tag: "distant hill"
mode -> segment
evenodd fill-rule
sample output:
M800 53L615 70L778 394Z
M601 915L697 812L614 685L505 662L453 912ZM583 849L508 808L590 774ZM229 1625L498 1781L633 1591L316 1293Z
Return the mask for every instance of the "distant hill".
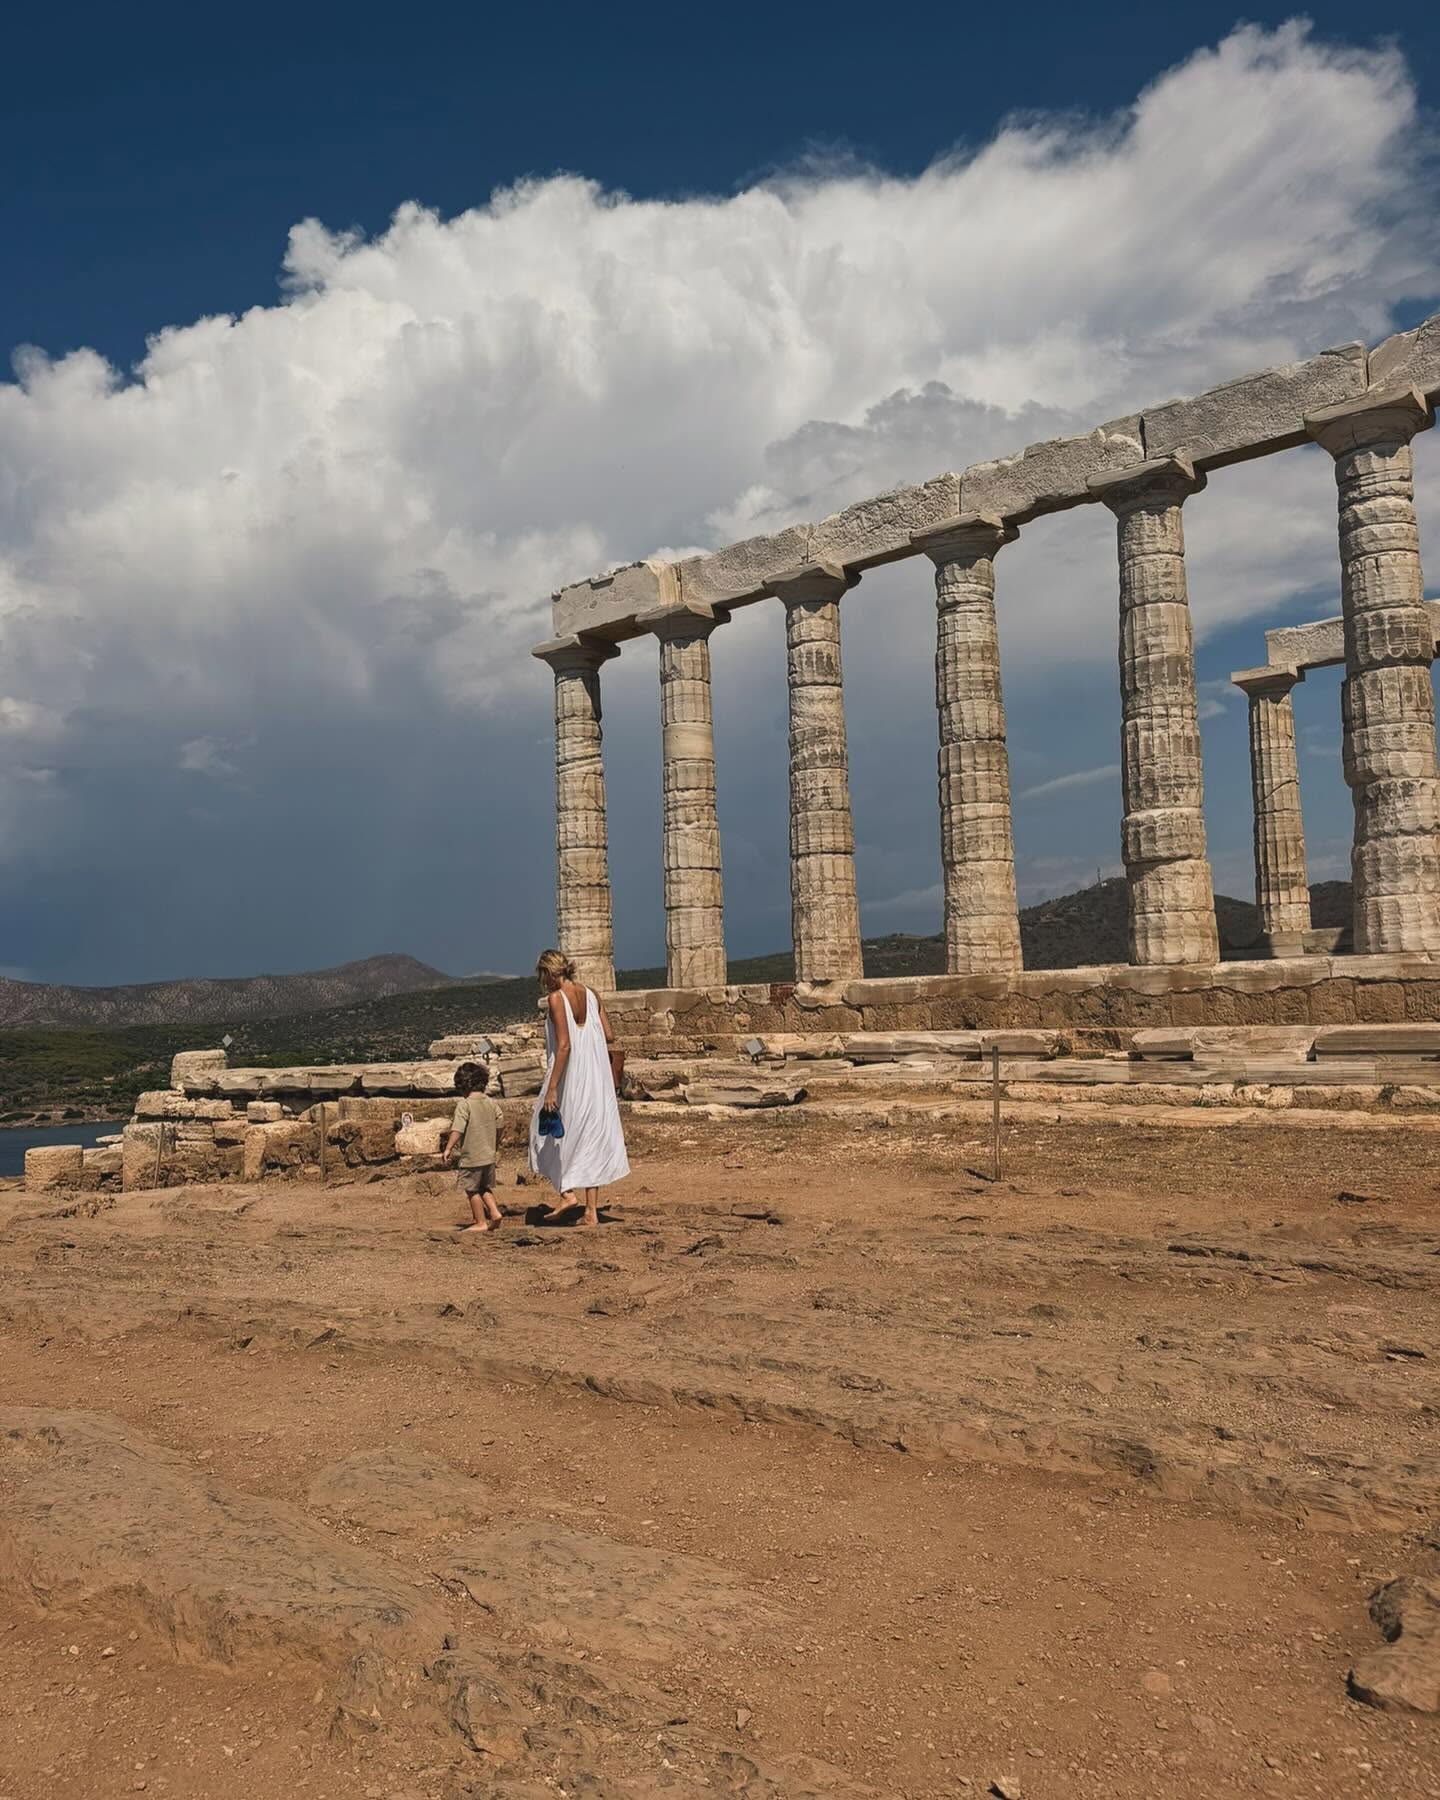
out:
M227 979L198 978L125 986L94 988L0 980L0 1027L118 1028L139 1025L174 1025L208 1022L227 1025L254 1019L293 1015L444 986L453 978L407 955L385 954L323 970L287 975L265 975Z

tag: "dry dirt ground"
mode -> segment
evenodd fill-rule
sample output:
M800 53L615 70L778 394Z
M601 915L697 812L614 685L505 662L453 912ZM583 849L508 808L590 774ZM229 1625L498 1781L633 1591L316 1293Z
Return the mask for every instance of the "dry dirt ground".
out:
M1427 1648L1423 1620L1387 1652L1366 1603L1383 1581L1434 1573L1440 1494L1440 1181L1435 1138L1397 1131L1015 1126L1003 1184L984 1180L985 1147L954 1127L846 1130L796 1112L747 1123L643 1124L632 1129L634 1172L598 1234L524 1225L529 1189L507 1184L504 1230L462 1239L453 1187L439 1176L325 1187L297 1183L133 1193L100 1210L0 1191L0 1797L317 1800L696 1796L1216 1796L1235 1794L1440 1796L1440 1717L1364 1705L1346 1693L1349 1669ZM1423 1692L1434 1657L1403 1672Z

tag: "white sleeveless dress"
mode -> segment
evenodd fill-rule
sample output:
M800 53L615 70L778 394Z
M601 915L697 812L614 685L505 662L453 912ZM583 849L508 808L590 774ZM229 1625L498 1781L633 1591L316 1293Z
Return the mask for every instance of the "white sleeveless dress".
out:
M553 1024L547 1012L546 1027L547 1055L546 1079L532 1114L530 1134L530 1166L561 1192L611 1184L627 1176L629 1167L607 1046L594 993L587 990L586 1023L577 1025L567 996L561 989L571 1046L558 1097L565 1135L558 1139L538 1134L538 1118L555 1062L556 1046Z

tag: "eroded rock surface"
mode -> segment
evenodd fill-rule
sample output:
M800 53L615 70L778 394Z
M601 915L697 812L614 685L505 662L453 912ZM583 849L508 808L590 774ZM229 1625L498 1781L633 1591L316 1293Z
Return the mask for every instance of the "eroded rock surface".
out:
M698 1636L719 1645L732 1638L740 1621L781 1623L783 1616L758 1595L735 1582L720 1565L698 1557L658 1552L544 1524L521 1523L492 1533L458 1553L436 1572L459 1585L485 1611L531 1626L543 1641L623 1654L640 1661L661 1661Z
M494 1496L483 1483L466 1476L441 1459L422 1452L386 1447L360 1452L320 1471L310 1486L308 1500L314 1510L383 1533L426 1537L485 1523L495 1508Z
M1387 1641L1384 1647L1359 1660L1350 1672L1349 1685L1352 1696L1380 1709L1429 1714L1440 1713L1440 1580L1406 1575L1381 1587L1370 1599L1369 1613Z
M361 1651L408 1652L441 1642L444 1620L399 1572L340 1541L290 1506L237 1491L105 1415L12 1407L0 1409L0 1580L46 1608L122 1600L136 1609L184 1657L230 1662L250 1652L284 1653L339 1667Z

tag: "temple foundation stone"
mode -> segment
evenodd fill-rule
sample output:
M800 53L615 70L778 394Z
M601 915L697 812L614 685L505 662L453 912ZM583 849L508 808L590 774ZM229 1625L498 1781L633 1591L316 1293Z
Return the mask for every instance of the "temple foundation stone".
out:
M1264 667L1235 674L1231 679L1248 696L1254 832L1255 897L1263 935L1274 957L1301 956L1311 919L1292 692L1300 673L1280 668Z
M939 722L938 768L947 971L952 974L1016 971L1022 966L1006 734L995 601L994 555L1019 534L994 514L967 514L911 538L935 563L937 607L936 693Z
M796 979L803 982L857 979L863 975L842 679L839 600L854 580L835 564L814 561L783 573L770 583L785 606L789 713L790 827L792 926Z
M619 653L614 645L577 636L541 645L533 654L548 663L554 673L555 709L557 885L556 892L557 947L576 962L578 980L594 990L611 993L615 987L612 896L609 872L599 670L602 664Z
M723 930L723 897L712 716L710 634L728 616L707 607L673 607L642 614L637 621L658 638L662 732L663 855L668 987L705 988L724 986L727 975Z
M1191 618L1185 572L1182 504L1205 484L1186 458L1175 455L1089 480L1089 488L1116 515L1120 582L1120 663L1122 710L1123 859L1128 880L1130 959L1136 965L1210 965L1219 959L1218 933L1203 814L1203 779Z
M1357 953L1440 952L1440 772L1437 768L1432 660L1435 638L1425 606L1413 488L1412 436L1434 422L1429 404L1418 391L1406 389L1330 407L1306 416L1306 430L1334 457L1338 492L1342 608L1346 673L1342 689L1343 758L1355 814L1352 868L1354 895L1354 948Z

